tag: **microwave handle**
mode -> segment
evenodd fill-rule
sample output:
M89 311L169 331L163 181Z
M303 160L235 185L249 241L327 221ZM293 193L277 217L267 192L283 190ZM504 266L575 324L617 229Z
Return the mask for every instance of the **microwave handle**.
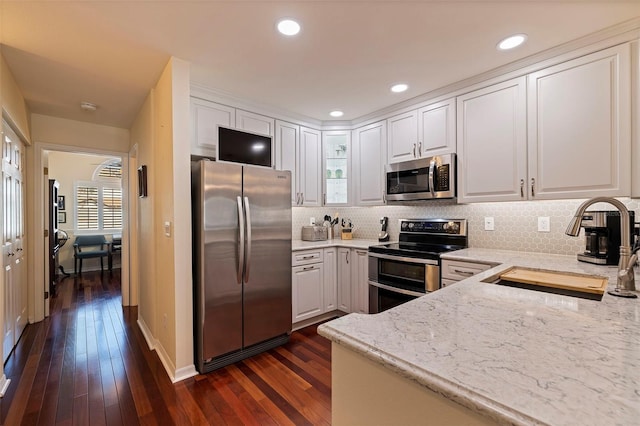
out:
M429 189L431 193L432 197L435 197L435 191L434 187L435 177L435 167L436 163L434 159L430 161L429 170L428 181L429 185Z

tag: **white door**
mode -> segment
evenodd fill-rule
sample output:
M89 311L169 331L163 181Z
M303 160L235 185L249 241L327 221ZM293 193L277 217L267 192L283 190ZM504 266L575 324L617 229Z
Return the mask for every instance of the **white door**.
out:
M191 143L191 154L209 157L215 157L218 140L218 126L233 128L236 120L235 115L235 109L231 107L196 98L191 98L191 118L192 122Z
M351 249L347 248L338 248L338 309L349 314L351 311Z
M276 170L287 170L291 172L291 197L292 205L297 205L300 200L298 186L299 179L298 174L298 162L299 146L298 146L300 130L299 126L289 123L280 121L276 121L275 127L276 131L275 136Z
M587 198L597 196L630 196L631 168L631 105L630 48L627 43L551 67L529 75L528 89L528 148L530 198L542 199Z
M419 121L418 134L419 147L421 148L421 156L425 157L452 153L456 153L456 136L455 107L456 109L455 97L447 100L423 107L418 110L418 117Z
M526 140L526 76L511 80L459 96L457 102L458 200L463 203L493 201L514 201L527 199Z
M3 225L2 240L2 248L4 284L3 294L4 298L3 361L5 361L26 326L27 318L27 294L25 266L26 261L25 252L25 216L23 170L24 160L24 145L5 120L3 124L2 159L2 220Z
M387 130L386 121L382 121L354 130L354 137L353 160L354 168L352 186L356 195L356 205L384 205L385 183L385 158Z
M323 263L317 263L308 265L296 266L292 268L292 293L293 323L314 317L323 313Z
M299 187L301 199L301 205L308 206L321 206L321 191L322 183L320 177L320 167L322 163L321 156L321 135L320 131L302 127L300 129L300 159L299 163L300 169L299 173L300 181Z
M368 304L369 299L368 294L368 255L367 251L352 249L351 251L352 263L351 273L352 271L351 282L352 298L351 311L359 313L368 313L369 309Z
M388 138L388 161L390 164L402 161L411 160L419 157L418 144L418 135L417 112L418 111L414 110L409 112L397 115L387 120Z
M272 118L242 110L236 110L236 120L235 125L237 129L252 133L267 135L273 137L274 135L275 120Z
M324 312L329 312L337 309L337 248L329 248L324 250L323 262L324 274L323 304Z

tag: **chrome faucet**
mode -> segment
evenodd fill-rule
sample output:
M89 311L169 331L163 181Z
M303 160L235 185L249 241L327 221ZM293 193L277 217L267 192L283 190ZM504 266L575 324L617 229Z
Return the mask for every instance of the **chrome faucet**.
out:
M623 203L616 199L608 197L595 197L584 202L579 206L566 231L566 234L572 236L578 236L583 216L587 208L594 203L603 202L609 203L618 209L621 215L621 242L616 289L607 293L615 296L631 298L637 298L635 285L634 266L638 258L637 255L632 253L631 246L630 221L629 211Z

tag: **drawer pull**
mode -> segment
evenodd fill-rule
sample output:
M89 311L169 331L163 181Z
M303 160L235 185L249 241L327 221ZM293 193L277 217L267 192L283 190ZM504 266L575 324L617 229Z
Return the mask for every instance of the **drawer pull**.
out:
M304 266L303 271L307 271L316 269L316 267L314 266L310 266L312 267L305 267Z
M310 255L308 256L303 256L302 258L303 260L312 259L316 257L315 255Z
M474 274L474 273L469 271L459 270L454 268L453 271L456 273L463 275L469 276L473 276Z

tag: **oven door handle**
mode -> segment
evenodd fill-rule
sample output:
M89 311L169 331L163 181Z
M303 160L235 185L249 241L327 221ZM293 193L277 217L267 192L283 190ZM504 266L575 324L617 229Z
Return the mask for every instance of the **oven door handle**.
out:
M372 281L368 281L369 285L370 285L396 293L402 294L410 296L419 297L423 296L428 293L424 293L418 292L402 289Z
M402 262L418 264L433 265L438 266L440 261L432 259L422 259L418 258L406 257L391 255L382 254L378 253L368 252L368 256L370 257L391 260Z

